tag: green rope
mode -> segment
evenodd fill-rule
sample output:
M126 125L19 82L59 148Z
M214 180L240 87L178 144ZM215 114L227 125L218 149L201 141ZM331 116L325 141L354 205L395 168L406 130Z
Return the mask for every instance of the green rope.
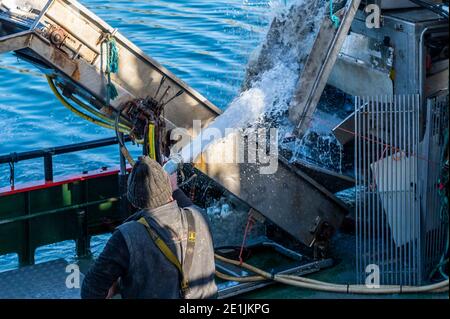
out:
M108 61L110 73L117 73L118 71L119 65L118 67L119 59L118 49L117 46L116 41L114 38L110 38L108 42L109 57Z
M108 78L107 89L107 95L108 101L113 100L118 97L118 93L116 88L111 80L111 73L117 73L119 68L119 57L117 45L115 39L112 37L108 37L107 42L107 69L106 73Z
M333 11L333 0L330 0L330 18L331 20L334 24L334 26L337 30L338 27L339 29L340 21L339 17L336 16Z

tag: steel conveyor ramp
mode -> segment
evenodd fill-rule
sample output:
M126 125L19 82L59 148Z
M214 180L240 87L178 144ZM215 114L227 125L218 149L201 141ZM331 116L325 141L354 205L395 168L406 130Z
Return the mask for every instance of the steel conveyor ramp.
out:
M113 28L75 0L0 0L0 53L11 51L15 51L18 56L35 64L46 73L55 76L60 85L75 91L100 109L108 104L116 108L123 103L136 98L142 98L155 95L159 89L157 98L167 100L181 94L168 103L164 109L166 120L174 125L191 131L193 120L201 120L203 126L207 126L221 111L200 94L185 84L168 70L147 55ZM111 75L111 80L119 96L107 103L107 90L108 79L105 73L106 48L105 41L111 36L115 39L119 57L118 73Z
M219 109L143 52L118 32L76 1L70 0L0 0L0 53L14 51L19 57L32 63L54 79L64 94L76 94L107 115L116 111L122 104L137 98L143 99L150 95L165 100L163 116L172 127L186 128L194 137L193 126L194 120L201 121L202 127L206 127L221 113ZM312 246L325 240L340 224L347 211L345 205L330 192L299 169L293 167L286 161L280 158L278 170L270 175L257 174L259 167L251 164L210 164L199 169L304 244ZM110 83L105 72L105 41L112 38L116 40L119 58L118 73L110 75ZM118 92L117 98L110 100L107 95L107 85L112 83ZM222 150L232 146L224 142Z

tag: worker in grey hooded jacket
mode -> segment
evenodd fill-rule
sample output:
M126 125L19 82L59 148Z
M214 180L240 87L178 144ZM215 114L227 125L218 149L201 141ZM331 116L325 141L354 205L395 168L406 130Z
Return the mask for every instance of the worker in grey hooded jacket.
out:
M207 221L201 213L179 189L173 192L169 176L157 162L147 157L142 157L136 163L128 179L128 191L127 196L131 204L141 210L126 220L113 234L95 263L86 275L82 287L81 294L82 298L109 298L119 292L123 298L168 299L184 298L189 299L214 298L217 293L214 277L215 269L213 244ZM185 208L180 208L173 196L177 197L178 202L184 202Z

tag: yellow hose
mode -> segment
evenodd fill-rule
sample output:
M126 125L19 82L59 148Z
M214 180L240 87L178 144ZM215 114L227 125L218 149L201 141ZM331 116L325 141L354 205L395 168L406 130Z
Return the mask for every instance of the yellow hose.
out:
M92 113L99 118L108 124L112 125L113 127L113 120L107 117L107 116L93 108L90 107L74 96L71 96L70 99L78 105L87 111ZM131 129L127 126L121 123L119 123L119 127L123 129L123 130L130 131Z
M149 123L148 126L148 141L149 155L152 159L156 160L156 155L155 136L155 125L151 123Z
M253 282L266 281L267 279L261 276L254 276L236 277L224 274L216 270L215 273L217 277L223 280L229 281L244 282Z
M414 287L412 286L381 286L378 288L371 288L361 285L347 285L327 283L298 276L290 275L273 275L254 266L234 260L229 259L216 254L215 253L215 258L221 261L244 268L258 275L259 276L243 277L233 277L216 272L217 277L227 280L241 282L268 280L272 280L276 282L285 284L297 287L328 292L339 293L366 294L387 294L410 293L441 292L448 291L449 285L449 280L442 281L442 282L425 286Z
M106 128L114 130L114 126L110 124L104 122L100 120L95 119L78 110L68 103L64 98L59 92L53 82L53 80L50 76L46 76L49 85L52 91L56 97L61 103L63 105L71 111L82 118L90 122L100 126ZM123 133L129 134L129 131L125 130L126 129L119 128L119 131Z

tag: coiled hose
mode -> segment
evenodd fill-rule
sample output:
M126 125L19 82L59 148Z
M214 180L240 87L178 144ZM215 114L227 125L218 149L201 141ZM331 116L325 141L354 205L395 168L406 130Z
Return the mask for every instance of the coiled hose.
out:
M378 288L372 288L362 285L346 285L329 283L293 275L272 274L246 263L226 258L215 253L215 258L220 261L246 269L258 275L255 276L237 277L229 276L217 271L216 274L219 278L230 281L243 282L255 282L259 281L272 280L276 282L296 287L327 292L337 293L358 294L391 294L412 293L443 292L448 291L449 285L448 279L438 283L425 286L414 287L412 286L381 286Z

